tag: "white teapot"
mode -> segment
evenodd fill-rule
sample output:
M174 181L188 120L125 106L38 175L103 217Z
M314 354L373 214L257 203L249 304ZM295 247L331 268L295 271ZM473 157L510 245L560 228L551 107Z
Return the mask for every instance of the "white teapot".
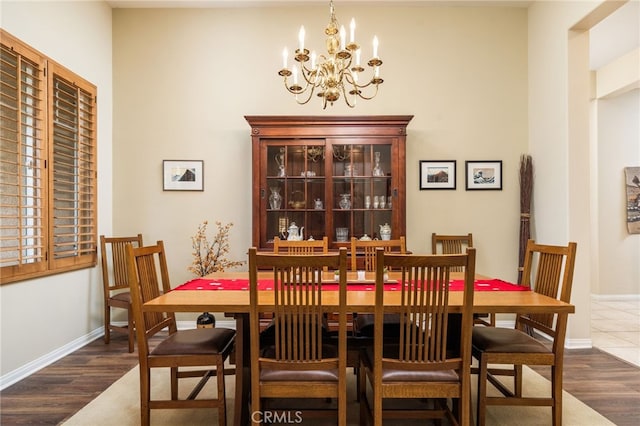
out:
M296 222L291 222L290 227L289 225L288 231L287 240L292 241L299 241L303 240L303 231L304 227L298 228L298 226L294 223Z
M380 225L380 234L381 240L390 240L391 238L391 228L389 224L385 223L384 225Z

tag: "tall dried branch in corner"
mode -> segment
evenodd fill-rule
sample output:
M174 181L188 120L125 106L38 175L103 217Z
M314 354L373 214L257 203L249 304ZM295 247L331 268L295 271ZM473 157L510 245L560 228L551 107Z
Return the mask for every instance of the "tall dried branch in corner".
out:
M531 204L533 188L533 170L532 157L529 155L522 155L520 161L520 172L519 176L520 182L520 222L519 247L518 283L521 283L522 278L523 266L527 242L530 237L530 220Z
M197 227L197 233L191 237L193 252L193 263L187 268L197 276L202 277L214 272L227 270L226 269L243 265L245 261L233 261L226 259L230 249L229 242L229 232L234 223L230 223L223 225L220 221L215 222L218 229L218 231L210 243L206 234L208 223L209 222L205 221Z

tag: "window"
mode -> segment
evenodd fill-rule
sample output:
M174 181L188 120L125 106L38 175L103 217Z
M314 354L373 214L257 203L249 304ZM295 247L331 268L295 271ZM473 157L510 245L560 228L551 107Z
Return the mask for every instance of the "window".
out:
M0 65L0 274L2 283L10 282L93 266L96 262L97 245L96 150L96 87L13 37L1 29L2 36Z

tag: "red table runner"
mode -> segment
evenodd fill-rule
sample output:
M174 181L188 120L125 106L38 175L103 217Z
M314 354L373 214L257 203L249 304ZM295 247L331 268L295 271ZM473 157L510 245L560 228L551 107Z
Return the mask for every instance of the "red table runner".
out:
M197 278L175 288L174 290L249 290L249 279L215 279ZM528 291L530 287L524 287L496 279L488 280L476 280L474 284L475 291ZM368 282L348 283L348 291L373 291L375 288L375 282ZM273 279L262 279L258 281L258 286L260 290L273 290ZM450 285L450 291L462 291L464 280L451 280ZM400 289L398 283L389 282L385 284L385 290L392 291ZM326 290L338 290L338 285L332 282L323 284Z

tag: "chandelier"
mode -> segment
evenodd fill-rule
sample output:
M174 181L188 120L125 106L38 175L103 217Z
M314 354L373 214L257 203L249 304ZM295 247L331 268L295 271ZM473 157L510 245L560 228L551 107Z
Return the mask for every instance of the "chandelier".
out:
M366 70L360 64L361 48L355 41L355 19L350 20L350 38L347 44L344 25L339 30L332 0L330 0L330 21L325 29L327 54L316 55L315 51L309 52L304 45L305 31L302 25L299 34L299 47L295 51L294 59L299 65L294 64L291 70L287 66L288 54L286 47L283 52L283 67L278 74L283 77L286 90L295 95L296 101L300 104L305 104L309 102L315 92L322 100L324 110L329 102L331 105L342 96L346 103L351 108L355 107L357 98L369 100L376 96L379 85L384 81L379 76L379 68L383 63L378 57L378 39L374 35L373 42L373 57L366 63L373 70L373 77L367 82L359 83L361 73ZM372 86L370 96L364 95L362 89Z

